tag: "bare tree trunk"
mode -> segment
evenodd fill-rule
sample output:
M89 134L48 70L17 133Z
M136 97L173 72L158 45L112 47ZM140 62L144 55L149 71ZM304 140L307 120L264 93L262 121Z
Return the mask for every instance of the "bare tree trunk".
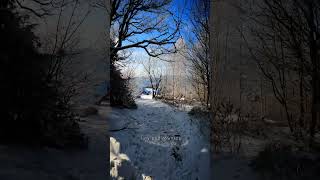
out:
M260 77L260 118L263 118L264 117L263 106L263 79L264 78Z
M173 94L173 102L174 104L175 90L175 79L174 70L174 66L173 68L173 76L172 74L173 82L172 81L173 89L172 87Z
M317 111L319 104L319 83L318 66L317 47L316 42L313 37L313 33L310 32L310 53L313 64L312 75L312 117L310 127L310 145L313 144L313 141L317 124L317 119L318 119L317 115L318 115Z
M285 111L287 120L290 131L290 132L294 132L294 129L292 123L292 117L290 113L289 112L288 106L286 102L283 104Z
M299 72L300 77L299 88L300 104L300 111L299 124L300 128L303 128L304 126L304 112L305 114L304 105L304 94L303 87L304 89L303 80L303 75L304 77L303 68L303 63L301 59L300 66L300 74Z
M317 112L319 104L320 104L319 99L320 99L319 92L320 91L319 84L319 60L318 56L317 39L319 38L317 34L316 35L317 29L315 22L314 9L312 1L309 1L307 5L308 7L309 12L308 23L310 28L309 33L309 43L310 55L313 67L312 68L312 109L311 111L312 117L310 125L310 145L314 144L313 143L315 133L317 125L318 116L318 112Z
M211 81L210 83L210 79L208 79L208 83L206 91L207 91L207 95L206 102L208 110L210 107L210 95L211 97L210 90L211 86L210 85Z

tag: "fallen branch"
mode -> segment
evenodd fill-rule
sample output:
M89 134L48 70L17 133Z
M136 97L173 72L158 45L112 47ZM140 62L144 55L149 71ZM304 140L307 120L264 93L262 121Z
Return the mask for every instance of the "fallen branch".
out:
M128 122L125 126L119 129L113 129L108 131L111 132L115 132L124 130L129 129L139 129L137 128L131 127L127 127L131 124L129 123Z
M109 132L115 132L127 129L127 127L122 127L124 128L117 129L109 130Z

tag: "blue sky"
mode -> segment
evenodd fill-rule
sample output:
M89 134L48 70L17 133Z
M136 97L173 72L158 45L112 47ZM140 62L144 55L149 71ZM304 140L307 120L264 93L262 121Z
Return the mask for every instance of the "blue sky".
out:
M192 0L173 0L172 5L172 10L174 13L175 14L181 14L182 22L184 23L183 26L184 26L181 31L183 37L184 36L185 36L187 32L186 28L188 27L189 21L189 13L191 8Z
M174 16L178 16L180 17L182 21L181 28L180 32L182 37L189 37L190 35L190 31L189 26L190 28L189 19L189 13L191 6L191 4L193 0L173 0L171 3L169 9L170 7L171 12L173 12ZM138 35L131 38L133 39L135 38L142 39L148 39L156 34L151 35L149 34L140 34L142 35ZM173 28L175 28L175 25L173 19L169 18L167 21L168 25L172 27ZM145 17L150 17L154 18L158 17L156 15L146 14ZM125 46L125 44L131 44L131 43L127 41L128 42L123 42Z
M189 39L187 38L192 37L191 28L189 21L189 14L191 7L192 1L194 0L173 0L170 6L170 9L176 17L177 16L179 15L182 21L181 30L180 29L181 36L185 39ZM148 56L143 49L137 48L133 48L135 49L131 49L132 53L132 56L130 57L132 61L132 65L135 67L137 76L140 76L144 74L143 66L138 62L140 61L147 60ZM140 35L136 38L142 39L143 38L147 39L151 36L146 34L147 35ZM175 23L172 21L168 21L168 23Z

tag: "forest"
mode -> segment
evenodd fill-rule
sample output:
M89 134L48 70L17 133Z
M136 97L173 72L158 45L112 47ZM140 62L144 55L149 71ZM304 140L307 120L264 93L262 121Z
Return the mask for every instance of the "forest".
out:
M85 0L0 0L0 64L1 96L0 155L0 179L109 179L164 179L247 179L271 179L314 180L320 178L320 23L320 2L315 0Z

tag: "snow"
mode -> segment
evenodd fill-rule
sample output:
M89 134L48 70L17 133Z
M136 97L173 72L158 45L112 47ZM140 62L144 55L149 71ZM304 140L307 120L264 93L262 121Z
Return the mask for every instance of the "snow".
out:
M145 94L141 94L140 98L143 99L153 99L153 95L151 94L147 95Z
M109 114L110 129L114 130L119 129L126 128L122 130L110 132L110 146L116 144L117 149L115 151L110 149L110 155L118 161L117 163L124 161L129 162L132 168L129 171L133 168L136 172L138 179L172 180L179 179L192 180L196 179L200 180L205 179L209 179L210 171L210 165L209 144L207 139L200 131L197 125L193 121L186 111L179 110L162 102L154 100L148 100L136 99L138 109L134 110L124 109L112 109L110 116ZM124 177L125 172L118 172L118 177ZM115 162L109 162L114 165Z
M107 166L105 158L106 154L106 130L108 127L106 119L106 115L110 112L106 106L101 108L97 107L99 111L98 115L92 115L85 118L81 118L80 126L83 132L89 139L88 149L76 149L72 150L70 149L58 149L47 147L32 147L21 145L0 145L0 180L68 180L72 179L83 180L106 180L106 170Z
M249 167L250 161L251 160L242 158L229 154L221 153L223 154L215 154L213 155L213 159L214 163L212 163L212 170L213 170L212 174L213 174L212 179L223 180L236 180L234 179L241 180L253 180L262 179Z

